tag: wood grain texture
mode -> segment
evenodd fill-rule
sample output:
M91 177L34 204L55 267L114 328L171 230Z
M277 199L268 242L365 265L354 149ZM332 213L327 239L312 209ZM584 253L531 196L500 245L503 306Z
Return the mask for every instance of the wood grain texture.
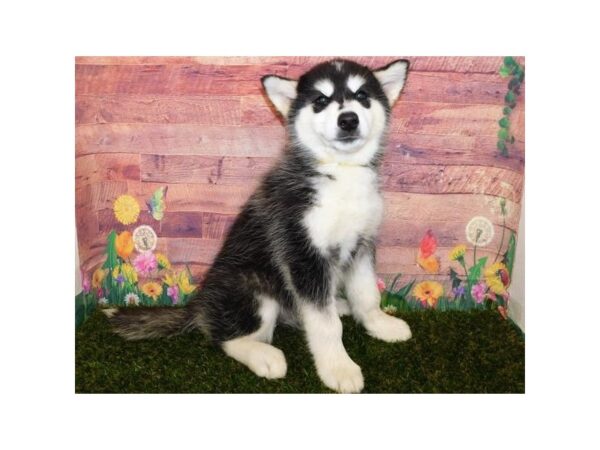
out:
M130 229L115 221L111 205L120 194L133 194L143 208L137 224L149 224L159 233L159 250L166 253L177 268L187 264L197 277L205 273L239 211L263 175L281 154L285 139L284 125L262 92L260 77L269 73L295 78L313 65L329 57L76 57L76 219L82 268L89 271L102 262L108 231ZM497 74L502 57L408 57L412 67L399 103L395 106L381 174L386 213L378 239L378 271L383 274L404 273L402 279L434 279L448 285L447 270L457 266L446 258L451 247L465 242L465 224L475 215L487 216L494 224L496 233L489 246L477 253L493 259L500 244L503 221L499 204L500 198L507 198L506 231L518 230L525 155L524 107L525 87L511 116L511 132L517 141L509 147L509 158L499 156L495 145L508 81ZM415 263L418 242L429 228L438 238L441 274L425 274ZM160 186L168 186L166 217L160 223L153 219L144 204ZM355 59L372 67L382 66L399 57L360 57Z

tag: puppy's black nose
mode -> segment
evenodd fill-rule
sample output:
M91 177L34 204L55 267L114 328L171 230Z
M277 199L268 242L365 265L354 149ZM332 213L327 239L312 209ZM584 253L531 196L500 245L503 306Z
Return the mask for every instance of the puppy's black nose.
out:
M353 112L345 112L340 114L338 118L338 125L342 130L347 131L355 131L359 124L359 119L357 114Z

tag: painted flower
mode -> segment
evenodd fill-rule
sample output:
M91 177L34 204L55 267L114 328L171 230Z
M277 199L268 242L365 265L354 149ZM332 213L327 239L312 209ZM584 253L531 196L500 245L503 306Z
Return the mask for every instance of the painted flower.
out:
M397 312L397 308L393 305L388 305L382 308L382 310L387 314L391 315L395 315Z
M501 316L506 320L508 317L508 309L503 306L498 306L498 310Z
M438 256L432 255L426 258L422 258L421 255L417 255L417 261L418 265L429 274L435 274L439 273L440 269L440 260Z
M168 286L172 286L177 283L176 277L169 273L165 273L165 274L163 277L163 282Z
M155 255L151 252L142 252L134 259L133 264L138 274L144 276L148 276L151 272L157 268L158 264Z
M465 293L465 286L461 284L453 288L452 292L455 298L463 297Z
M131 232L127 231L124 231L117 236L115 241L116 249L118 256L125 260L130 256L133 251L134 247L134 243Z
M127 263L121 265L121 273L123 276L126 282L133 285L133 284L137 283L138 279L138 277L137 273L135 269L131 264Z
M186 270L182 270L182 271L179 276L177 282L179 289L183 294L188 295L192 293L196 288L197 286L196 285L192 285L190 281Z
M424 281L417 284L413 289L413 294L423 305L427 304L431 307L435 307L439 298L443 295L443 287L440 283L433 281Z
M486 283L490 289L494 294L502 295L506 294L506 289L510 283L510 278L509 273L507 268L502 262L497 262L485 268L484 272L484 276Z
M125 225L128 225L136 222L138 218L140 212L140 208L139 204L135 198L130 195L125 194L119 196L115 201L113 205L113 209L115 216L119 222Z
M91 291L91 281L89 276L88 273L84 273L82 270L82 288L84 293L87 294Z
M380 293L382 293L385 291L386 287L386 285L383 279L379 278L377 278L376 284L377 282L377 287Z
M156 259L158 263L159 268L162 269L169 269L171 268L171 264L167 257L164 254L160 253L156 253Z
M92 288L97 289L101 288L102 283L104 279L108 273L108 269L105 269L99 268L94 271L92 278Z
M450 252L449 257L451 261L459 261L460 259L464 259L464 256L467 250L465 245L463 244L459 244L452 248Z
M426 233L421 241L419 249L419 255L424 259L429 257L434 254L437 248L437 240L433 234L431 229L426 232Z
M174 286L169 286L167 289L167 294L172 300L173 304L177 304L179 300L179 287L176 285L172 285Z
M494 228L489 219L481 216L476 216L470 220L466 227L466 238L470 243L479 247L483 247L491 243L494 236Z
M106 297L101 297L100 299L99 297L98 303L99 305L104 306L108 305L108 301Z
M140 302L140 299L138 295L134 293L129 293L124 297L124 301L126 305L133 305L131 304L138 306Z
M158 283L153 281L149 281L142 285L141 289L143 293L147 296L153 298L151 299L155 300L161 295L163 291L162 286Z
M483 302L487 288L485 283L483 281L472 286L471 290L471 294L478 304L480 304Z

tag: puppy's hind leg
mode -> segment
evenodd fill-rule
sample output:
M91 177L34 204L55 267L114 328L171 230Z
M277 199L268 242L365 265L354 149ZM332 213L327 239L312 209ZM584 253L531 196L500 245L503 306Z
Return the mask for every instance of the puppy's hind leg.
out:
M269 379L282 378L286 375L287 367L285 357L282 351L270 344L279 313L279 304L274 300L264 296L260 296L259 301L260 302L259 313L261 320L261 324L258 330L251 334L223 342L222 347L226 354L241 363L245 365L257 375Z

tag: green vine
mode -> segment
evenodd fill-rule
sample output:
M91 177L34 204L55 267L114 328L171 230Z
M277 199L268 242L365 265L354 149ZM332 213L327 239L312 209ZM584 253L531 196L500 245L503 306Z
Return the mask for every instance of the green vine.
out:
M503 157L509 157L507 144L513 144L515 140L514 136L510 132L510 116L516 104L517 98L520 94L520 87L524 80L524 67L517 62L513 57L508 56L504 58L503 64L499 70L500 76L504 78L509 77L508 90L504 98L505 105L503 109L503 117L499 121L500 130L498 132L498 138L497 147Z

